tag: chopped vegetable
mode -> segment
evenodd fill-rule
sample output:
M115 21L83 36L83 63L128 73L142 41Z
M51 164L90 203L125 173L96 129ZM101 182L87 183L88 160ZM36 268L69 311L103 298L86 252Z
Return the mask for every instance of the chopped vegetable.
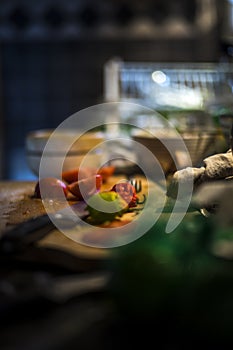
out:
M102 182L106 182L109 177L114 173L115 167L113 166L104 166L98 169L99 170L92 168L88 168L84 167L78 168L73 169L62 172L62 180L69 184L97 174L102 176Z
M129 208L134 207L138 206L137 205L138 198L136 192L135 187L130 184L131 183L125 182L123 183L118 183L113 186L111 190L116 192L125 200L128 205Z
M112 221L118 217L122 216L124 212L128 211L128 205L124 199L120 195L114 191L105 191L94 195L90 197L87 203L87 209L90 214L90 220L92 223L99 224L104 223L102 222Z
M83 168L77 168L69 170L62 172L62 180L69 184L77 181L80 180L87 178L96 174L96 170L92 168L87 168L81 167Z
M97 173L101 175L102 177L103 182L106 182L109 177L114 174L115 168L114 166L104 166L99 169L98 169Z
M67 186L68 191L72 193L77 199L82 200L85 198L83 197L89 197L95 193L100 190L102 183L102 179L101 175L94 175L69 184Z
M69 170L62 172L62 177L63 181L67 181L65 182L70 183L77 181L78 179L78 168L70 170Z
M67 185L62 181L56 178L52 177L47 177L39 180L36 184L34 192L34 197L39 198L41 198L41 188L43 197L48 198L54 199L55 198L61 198L65 196L66 198L68 193Z

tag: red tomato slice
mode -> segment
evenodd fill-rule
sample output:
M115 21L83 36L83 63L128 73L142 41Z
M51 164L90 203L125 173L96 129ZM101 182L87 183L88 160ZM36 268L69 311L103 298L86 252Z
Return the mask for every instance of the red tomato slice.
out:
M130 184L131 183L125 182L121 182L123 183L118 183L113 186L111 190L116 192L125 200L129 207L133 207L137 206L137 197L135 187Z

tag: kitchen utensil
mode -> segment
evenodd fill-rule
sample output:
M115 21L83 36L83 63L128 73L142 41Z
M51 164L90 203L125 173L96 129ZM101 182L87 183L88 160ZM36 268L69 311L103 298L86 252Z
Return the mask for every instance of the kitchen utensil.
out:
M83 219L85 219L88 213L84 208L84 203L78 203L73 205L73 209L74 209L79 218L79 220L76 215L72 216L68 216L66 208L60 210L53 214L46 214L35 217L27 221L23 222L10 230L5 232L2 236L0 240L0 250L6 253L10 253L16 250L19 250L28 245L32 244L43 238L52 231L56 227L54 223L51 219L52 217L61 227L65 228L74 226L78 223L81 224Z
M130 179L130 182L133 187L134 185L135 190L137 194L141 192L142 190L142 183L141 179L137 179L134 178ZM137 202L137 204L140 205L144 204L146 200L146 196L147 195L143 194L143 198L141 201L138 197Z

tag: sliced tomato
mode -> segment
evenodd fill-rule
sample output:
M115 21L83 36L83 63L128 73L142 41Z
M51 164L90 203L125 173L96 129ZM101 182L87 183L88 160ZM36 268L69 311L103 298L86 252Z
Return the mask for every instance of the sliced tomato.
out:
M89 197L98 191L100 191L102 184L102 176L98 174L96 175L90 176L86 178L79 180L67 185L67 188L77 199L82 200Z
M111 190L116 192L125 200L129 207L136 207L137 205L137 201L138 199L135 188L134 186L127 182L121 182L123 183L118 183L113 186Z

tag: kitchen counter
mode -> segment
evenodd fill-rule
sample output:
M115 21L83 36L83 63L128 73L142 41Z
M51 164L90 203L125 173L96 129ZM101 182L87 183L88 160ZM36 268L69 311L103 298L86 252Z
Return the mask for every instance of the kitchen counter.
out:
M34 181L27 182L15 181L6 181L4 182L0 182L0 214L3 220L1 220L0 233L1 235L6 230L15 227L15 225L19 224L37 216L42 215L47 213L43 205L41 200L33 197L36 182ZM61 245L74 251L76 250L72 247L77 245L76 244L72 245L72 241L67 239L63 238L63 235L59 234L58 230L54 229L51 236L54 236L54 242L56 242L58 246ZM93 255L95 251L98 255L97 250L93 249ZM77 252L83 253L79 251L79 247L77 247ZM85 247L83 247L83 252L85 255Z
M110 311L102 295L108 278L105 272L106 259L108 255L106 251L78 244L70 239L54 228L46 237L39 242L23 247L13 252L0 251L0 258L0 333L2 349L39 349L71 349L73 340L77 338L80 342L85 343L85 339L80 338L82 333L87 331L94 324L98 325L99 320L107 318ZM32 181L0 181L0 231L1 235L20 224L39 215L45 214L45 210L40 199L32 198L36 182Z
M69 269L79 271L80 266L74 266L78 263L85 261L87 266L92 263L98 266L98 262L108 257L109 253L106 249L100 249L83 245L77 243L67 237L54 227L46 236L36 243L32 247L28 248L28 252L23 258L38 262L37 259L46 261L48 259L47 263L55 264L55 266L63 268L66 267ZM0 227L0 234L3 235L7 231L28 220L44 214L47 214L41 200L33 197L36 181L2 181L0 184L0 214L1 218ZM63 261L57 259L57 254L59 257L59 253L63 257ZM33 250L33 254L30 254L30 250ZM36 250L39 254L34 254ZM50 251L51 259L49 257L49 253ZM81 267L85 270L85 266ZM40 259L40 254L42 255Z
M13 252L0 251L0 336L2 349L21 350L21 349L72 350L78 347L83 350L90 349L119 349L124 343L127 347L147 344L147 341L162 342L165 349L187 346L191 349L196 347L202 341L207 350L217 344L223 345L223 340L231 338L232 310L227 318L220 316L225 304L231 299L223 278L227 278L229 289L232 282L229 273L221 275L221 271L230 271L232 260L225 262L210 256L209 250L205 256L204 240L200 239L202 234L209 231L212 227L203 216L194 212L188 212L184 218L197 219L196 233L194 229L194 220L185 220L182 229L178 229L174 235L161 235L158 230L163 226L158 225L148 234L134 243L126 245L119 254L114 255L115 251L84 246L73 241L55 229L38 242ZM24 221L45 212L39 199L31 199L36 182L15 182L1 181L0 186L1 234ZM221 280L208 278L215 276L215 266ZM164 328L170 336L164 338ZM211 309L211 317L208 316Z

